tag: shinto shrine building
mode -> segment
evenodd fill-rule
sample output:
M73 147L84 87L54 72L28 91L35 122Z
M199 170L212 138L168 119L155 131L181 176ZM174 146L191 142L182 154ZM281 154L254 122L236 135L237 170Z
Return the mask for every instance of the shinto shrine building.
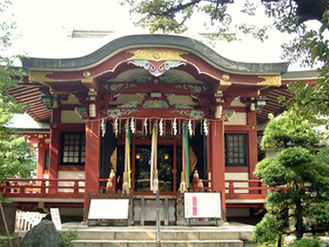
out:
M5 179L1 189L3 194L18 202L20 206L46 208L56 206L71 214L82 214L88 207L88 193L96 191L118 193L123 191L131 196L133 203L132 213L135 221L142 219L141 207L148 207L151 211L155 195L155 190L159 190L169 223L178 219L178 197L187 191L220 192L224 219L228 216L250 216L263 206L268 189L253 174L257 161L266 155L257 147L260 137L259 128L268 122L268 113L280 114L284 108L278 101L279 96L291 97L286 86L293 81L304 80L314 83L317 76L311 72L287 72L288 63L245 63L228 60L198 41L181 36L159 35L134 35L118 38L92 53L83 57L68 59L51 59L26 57L21 60L27 75L24 82L9 92L17 101L30 104L27 111L36 121L50 122L50 130L24 132L32 146L38 150L37 179Z

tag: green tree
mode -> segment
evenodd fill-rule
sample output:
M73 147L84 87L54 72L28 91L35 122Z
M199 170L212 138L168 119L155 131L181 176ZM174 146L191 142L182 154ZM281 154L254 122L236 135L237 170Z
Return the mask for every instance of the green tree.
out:
M327 0L292 0L288 1L284 0L266 0L252 1L246 0L242 1L226 0L181 0L177 1L173 0L121 0L122 4L129 4L131 13L140 15L145 20L150 20L150 32L159 31L180 33L185 31L187 27L185 25L188 20L192 18L192 16L198 12L207 14L212 25L218 25L218 32L229 31L228 28L232 28L231 24L234 17L231 13L227 11L228 6L232 5L238 8L242 5L241 14L245 14L248 17L255 15L258 3L265 5L265 14L269 17L273 18L273 24L279 31L291 33L296 31L299 27L304 28L303 23L309 20L315 20L322 21L323 14L329 7ZM255 29L255 26L248 26L245 22L244 16L237 16L239 27L247 32L253 30L264 30L270 27L265 25L262 29ZM257 36L261 39L265 32L259 32ZM243 1L243 5L238 3Z
M254 174L259 178L267 185L276 189L268 195L266 206L267 213L256 227L253 238L254 241L264 243L278 243L278 247L281 242L282 235L286 233L294 233L298 240L302 238L304 234L310 232L314 234L329 230L329 181L328 174L329 170L328 147L323 148L318 151L321 139L318 133L313 129L314 125L309 121L302 118L291 112L285 112L281 118L277 119L272 118L265 130L261 145L262 149L275 151L276 155L272 158L266 158L257 164ZM288 229L289 224L294 230Z
M309 87L302 82L291 84L289 88L295 97L290 103L291 109L297 109L309 117L316 115L329 115L329 96L328 92L329 88L329 50L328 39L324 34L328 32L329 22L329 2L326 0L265 0L253 1L247 0L241 1L225 0L122 0L121 3L130 5L130 12L135 15L139 16L144 22L149 24L150 32L161 31L165 33L171 32L180 33L184 32L187 28L188 24L188 20L198 13L201 17L208 16L209 23L214 27L211 29L216 31L212 35L225 37L229 41L234 39L234 33L241 31L245 34L250 34L257 39L262 40L268 38L267 30L271 27L275 27L280 32L289 34L292 37L290 42L282 45L283 51L282 59L287 59L292 62L299 62L303 65L308 66L319 64L321 68L319 71L321 75L317 84ZM248 24L248 20L258 14L257 7L259 4L263 4L265 13L273 23L258 27L252 24ZM322 24L319 30L307 28L305 22L310 20L316 20ZM242 7L238 16L229 11L229 7L238 8Z
M35 168L34 156L29 146L24 137L17 136L14 130L7 127L8 124L14 113L22 113L24 110L24 106L15 102L14 98L9 95L8 90L13 87L17 86L20 82L22 77L22 71L14 68L13 65L12 58L0 55L0 181L7 177L23 177L30 176L31 171ZM2 22L0 25L0 54L5 54L6 49L11 45L12 33L15 27L14 24L7 22ZM0 2L0 12L5 12L11 3L7 1Z

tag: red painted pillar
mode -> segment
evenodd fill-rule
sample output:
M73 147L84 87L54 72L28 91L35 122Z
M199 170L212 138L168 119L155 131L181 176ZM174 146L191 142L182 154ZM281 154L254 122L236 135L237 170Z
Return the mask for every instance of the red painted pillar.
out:
M225 160L224 137L224 125L223 120L218 120L220 121L215 121L211 122L210 135L209 137L210 141L210 149L209 147L210 155L210 164L212 175L212 190L217 192L221 191L222 195L222 200L223 220L226 221L226 211L225 188Z
M39 144L38 154L37 169L37 177L38 179L42 179L43 177L45 165L46 151L46 145L44 144Z
M85 173L85 192L84 213L85 221L87 216L86 212L88 200L88 191L99 190L99 175L100 153L100 121L95 120L93 121L88 121L86 125L86 150Z
M58 171L60 155L60 132L59 128L60 120L60 110L58 109L53 109L52 111L51 132L50 136L51 142L50 140L49 155L50 159L49 166L49 178L58 178Z
M247 144L248 150L248 167L249 179L256 179L256 178L253 174L255 168L258 161L258 157L257 136L257 131L256 112L254 111L250 112L248 112L248 124L250 128L248 132L248 140ZM249 187L259 187L258 183L249 183ZM255 194L259 193L259 192L255 190L251 190L250 189L249 194Z
M254 111L250 112L248 112L248 124L250 128L248 132L248 141L247 145L249 153L248 158L248 165L249 179L256 179L253 175L254 170L256 165L258 161L258 156L257 137L257 131L256 112Z
M52 111L52 115L51 128L50 126L51 132L50 136L49 157L49 178L58 178L58 172L60 160L60 129L59 129L61 113L60 109L53 109ZM50 188L49 192L53 193L57 192L55 188ZM57 185L53 183L49 184L52 186L56 186Z

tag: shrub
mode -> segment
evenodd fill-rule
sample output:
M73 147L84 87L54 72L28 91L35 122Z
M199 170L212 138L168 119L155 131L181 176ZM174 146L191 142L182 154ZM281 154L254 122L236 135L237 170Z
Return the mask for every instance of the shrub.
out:
M297 239L287 245L287 247L314 247L329 246L326 244L318 238L319 237L315 235L311 238L307 238Z
M71 244L71 241L77 239L77 232L75 231L62 231L60 232L59 232L61 240L61 247L73 247L73 244Z

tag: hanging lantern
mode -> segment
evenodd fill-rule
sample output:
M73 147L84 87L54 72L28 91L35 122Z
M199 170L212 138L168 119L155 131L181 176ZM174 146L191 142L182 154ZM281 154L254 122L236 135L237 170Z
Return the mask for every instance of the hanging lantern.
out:
M216 116L213 116L217 119L220 119L222 116L222 109L223 109L222 105L219 105L215 107L215 114L214 115Z
M92 103L90 104L89 105L89 116L92 117L96 117L96 104Z

